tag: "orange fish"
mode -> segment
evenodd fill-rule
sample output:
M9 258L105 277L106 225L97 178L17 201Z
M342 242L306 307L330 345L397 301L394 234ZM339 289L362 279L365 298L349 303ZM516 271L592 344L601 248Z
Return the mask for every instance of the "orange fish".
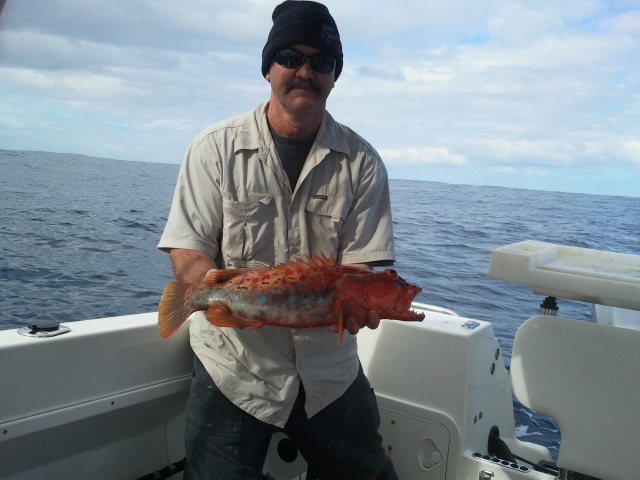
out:
M339 340L342 340L345 319L352 317L358 320L366 320L369 311L374 310L383 318L411 321L422 321L425 315L410 310L411 303L422 288L405 282L392 268L379 272L355 267L337 265L335 260L323 254L270 267L215 270L207 274L202 284L172 282L167 284L160 302L158 326L161 336L165 338L173 334L193 312L206 310L207 321L219 327L256 328L267 325L295 328L314 328L338 324Z

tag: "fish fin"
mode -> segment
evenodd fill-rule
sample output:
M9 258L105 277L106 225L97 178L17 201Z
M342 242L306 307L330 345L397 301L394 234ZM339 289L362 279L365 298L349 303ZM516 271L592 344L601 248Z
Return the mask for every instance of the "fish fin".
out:
M259 269L256 267L246 267L248 268L228 269L210 270L206 275L202 282L202 284L210 286L219 284L228 281L237 276L250 271Z
M251 266L243 270L258 270L269 269L273 267L269 264L264 262L251 262ZM239 269L242 270L244 269Z
M331 306L332 313L337 317L338 323L338 327L339 343L342 343L344 332L344 314L341 301L339 298L335 298Z
M335 258L330 256L326 256L323 252L319 258L318 256L318 260L322 266L331 267L336 266L337 262Z
M162 337L166 338L173 334L195 310L185 305L185 297L194 284L177 282L170 282L165 287L158 309L158 329Z
M257 321L235 316L231 311L228 306L223 303L218 301L213 303L208 309L206 315L207 320L212 324L219 327L225 327L242 328L249 327L253 329L258 328L264 325L262 322Z
M333 267L337 265L337 263L334 257L328 256L323 253L319 254L315 254L311 256L307 256L307 262L306 262L309 267L321 268L322 267Z
M331 267L338 265L335 258L321 253L322 254L305 255L304 258L296 258L277 265L272 268L301 268L306 269L310 268Z

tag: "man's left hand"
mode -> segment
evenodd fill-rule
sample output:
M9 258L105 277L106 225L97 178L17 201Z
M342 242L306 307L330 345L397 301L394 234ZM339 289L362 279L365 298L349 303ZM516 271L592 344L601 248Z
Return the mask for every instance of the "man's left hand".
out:
M350 334L355 335L358 333L361 328L367 327L371 329L375 329L379 326L381 318L377 312L372 310L368 312L367 318L362 321L359 321L353 317L346 318L344 327ZM338 333L338 324L330 325L331 330Z

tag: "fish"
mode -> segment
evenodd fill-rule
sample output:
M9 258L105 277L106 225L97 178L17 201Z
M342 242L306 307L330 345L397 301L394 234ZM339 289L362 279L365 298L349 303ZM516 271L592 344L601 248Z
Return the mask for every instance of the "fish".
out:
M375 310L381 318L408 321L422 321L425 313L418 313L410 309L412 301L422 290L419 286L408 283L399 276L396 270L374 271L359 267L337 264L335 258L321 254L315 254L270 267L263 265L245 268L212 270L208 272L201 284L171 282L166 285L158 309L158 330L163 338L170 337L195 311L206 311L207 320L218 327L259 328L266 325L293 328L315 328L338 325L339 342L343 337L345 319L352 317L362 322L367 319L369 311Z

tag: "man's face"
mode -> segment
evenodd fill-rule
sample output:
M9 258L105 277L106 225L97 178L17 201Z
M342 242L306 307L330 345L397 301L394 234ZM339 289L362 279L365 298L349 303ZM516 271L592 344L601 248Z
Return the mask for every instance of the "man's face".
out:
M272 99L280 103L285 110L294 113L316 112L320 109L324 111L327 99L334 85L335 69L327 73L320 73L313 70L307 59L300 68L286 68L274 61L265 78L271 83ZM294 45L289 48L305 55L312 56L322 52L319 49L303 45Z

